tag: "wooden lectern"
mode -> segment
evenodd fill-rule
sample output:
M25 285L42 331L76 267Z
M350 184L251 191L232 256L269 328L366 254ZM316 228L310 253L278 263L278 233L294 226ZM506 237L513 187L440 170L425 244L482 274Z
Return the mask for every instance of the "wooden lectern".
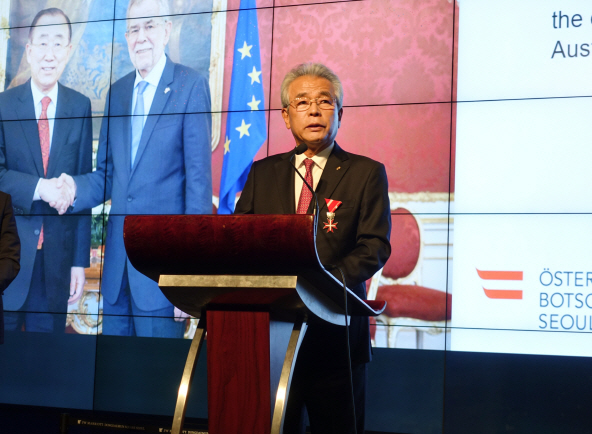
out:
M315 315L334 324L345 325L344 286L320 265L315 246L314 217L310 215L159 215L155 216L129 216L125 218L124 237L128 257L136 269L156 281L167 298L179 309L201 319L192 342L180 385L171 433L180 434L183 426L188 392L198 355L207 329L208 335L207 368L208 372L208 414L210 434L279 434L283 432L283 421L292 374L300 344L305 334L308 316ZM377 316L384 310L386 303L379 301L363 301L347 288L347 308L350 315Z

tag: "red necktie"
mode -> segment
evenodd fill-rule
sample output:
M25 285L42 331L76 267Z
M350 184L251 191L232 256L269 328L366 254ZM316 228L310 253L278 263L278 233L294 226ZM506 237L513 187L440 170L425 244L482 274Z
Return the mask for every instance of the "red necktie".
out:
M49 97L45 96L41 101L42 107L42 111L38 121L38 129L41 148L42 159L44 171L44 175L47 175L47 171L50 148L50 138L49 123L47 117L47 108L51 101ZM43 227L42 225L37 248L39 249L42 247L44 236L43 231Z
M296 213L299 214L306 214L312 199L312 191L303 183L301 192ZM308 158L304 160L304 164L306 168L305 181L313 188L312 168L314 161Z

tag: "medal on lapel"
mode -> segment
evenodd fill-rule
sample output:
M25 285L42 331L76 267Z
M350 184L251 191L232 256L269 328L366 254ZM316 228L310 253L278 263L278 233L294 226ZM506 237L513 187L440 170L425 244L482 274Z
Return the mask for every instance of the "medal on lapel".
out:
M324 223L323 229L327 229L327 233L336 231L338 222L334 222L336 210L343 202L330 199L325 199L326 201L328 211L327 214L327 222Z

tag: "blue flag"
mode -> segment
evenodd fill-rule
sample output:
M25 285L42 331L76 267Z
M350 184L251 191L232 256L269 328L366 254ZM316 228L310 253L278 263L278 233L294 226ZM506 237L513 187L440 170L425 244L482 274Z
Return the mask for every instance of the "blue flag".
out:
M256 0L241 0L240 9L234 47L234 55L229 102L224 149L224 155L220 188L219 214L229 214L234 211L236 194L242 191L255 155L266 139L267 134L260 54L259 34L256 5Z

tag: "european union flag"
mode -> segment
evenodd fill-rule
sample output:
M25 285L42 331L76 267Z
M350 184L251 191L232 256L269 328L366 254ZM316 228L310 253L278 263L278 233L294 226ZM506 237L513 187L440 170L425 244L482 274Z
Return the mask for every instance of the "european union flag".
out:
M220 189L219 214L229 214L234 211L236 194L242 191L255 155L266 139L267 135L261 65L256 0L241 0L240 9L234 47L234 55L226 133L224 147L224 155Z

